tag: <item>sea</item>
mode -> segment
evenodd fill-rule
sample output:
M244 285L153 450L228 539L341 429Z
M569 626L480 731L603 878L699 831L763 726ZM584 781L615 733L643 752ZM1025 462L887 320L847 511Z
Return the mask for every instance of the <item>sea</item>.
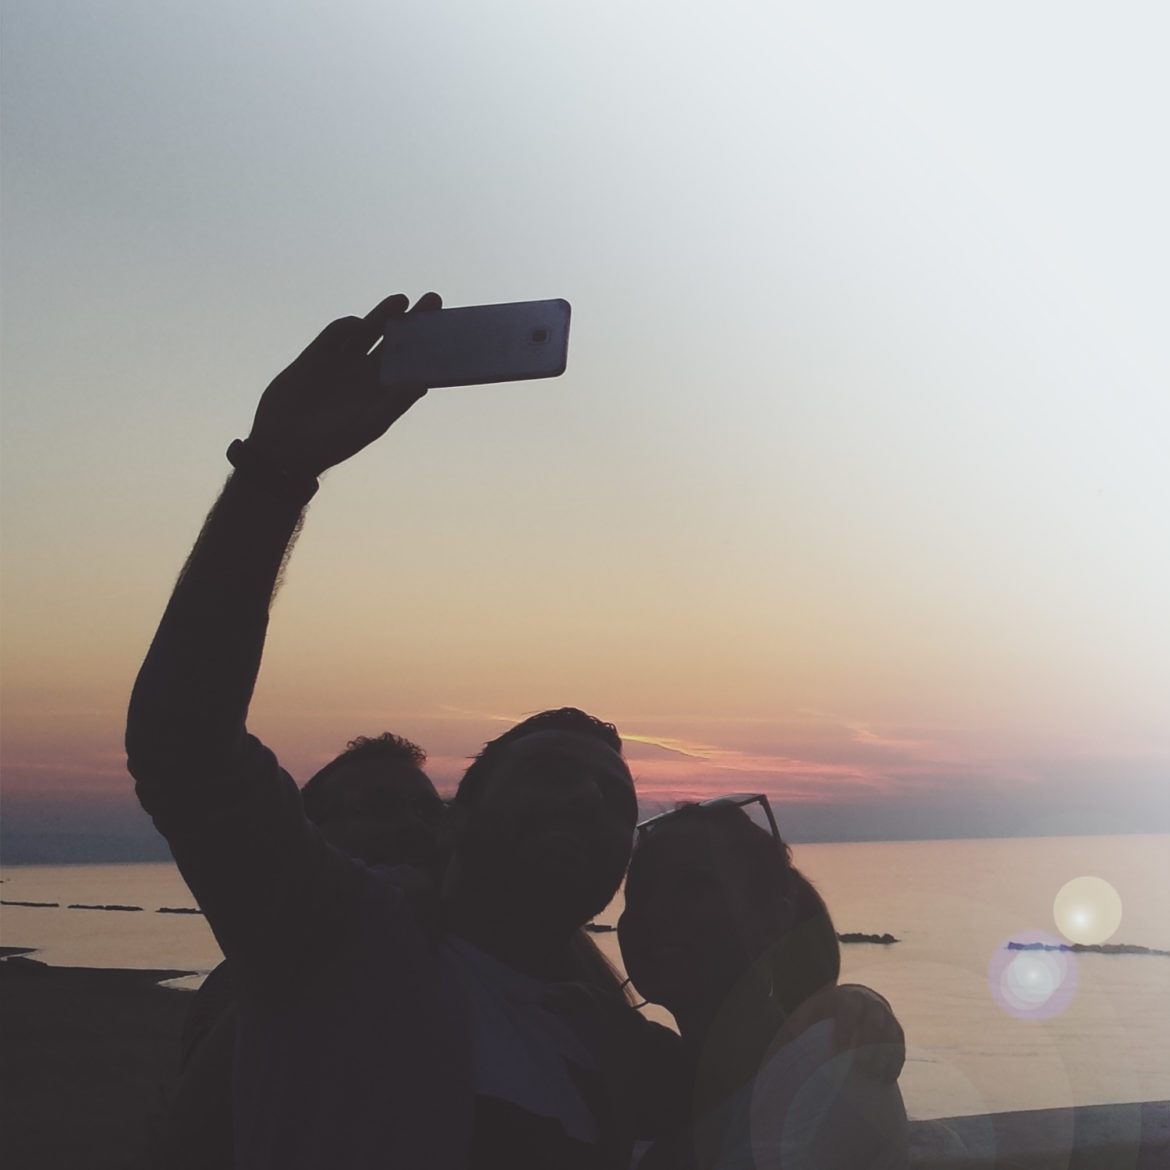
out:
M906 1032L907 1060L900 1084L912 1119L1170 1098L1170 835L1033 838L796 845L793 860L819 886L840 932L891 936L898 941L843 943L843 981L867 984L889 999ZM195 907L173 864L15 866L0 870L0 928L5 947L26 947L50 965L193 971L170 983L193 988L221 957L214 938L200 914L164 912ZM1114 891L1113 918L1121 921L1103 943L1123 945L1122 953L1067 949L1067 890L1071 881L1088 878L1090 888ZM596 939L617 967L622 965L613 926L621 909L621 894L596 920ZM669 1021L665 1013L649 1005L648 1014Z

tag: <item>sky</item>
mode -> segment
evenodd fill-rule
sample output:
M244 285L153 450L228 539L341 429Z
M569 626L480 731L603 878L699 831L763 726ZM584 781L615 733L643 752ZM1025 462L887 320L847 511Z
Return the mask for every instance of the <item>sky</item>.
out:
M843 3L476 0L188 3L165 0L4 0L0 7L0 276L4 822L7 860L146 856L155 847L125 774L121 738L127 693L168 594L264 386L331 318L365 311L388 293L438 291L451 306L564 296L574 306L568 370L559 380L434 391L380 442L324 478L277 603L250 724L302 781L354 736L390 729L418 740L445 790L483 742L526 713L576 704L618 724L646 807L728 791L767 791L794 841L1170 831L1170 410L1167 9L1159 3Z

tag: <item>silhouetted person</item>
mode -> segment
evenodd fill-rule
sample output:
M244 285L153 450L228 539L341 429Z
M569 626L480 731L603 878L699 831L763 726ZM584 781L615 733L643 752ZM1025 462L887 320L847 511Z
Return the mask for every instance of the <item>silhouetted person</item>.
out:
M392 296L366 316L335 321L264 391L248 439L227 449L235 470L210 514L174 591L135 686L126 730L129 764L141 802L163 835L232 967L239 999L233 1085L235 1163L243 1170L378 1167L626 1167L633 1136L654 1137L674 1125L682 1100L678 1036L633 1012L581 928L616 892L629 856L637 810L633 786L614 727L571 707L535 715L484 747L459 786L451 814L448 859L436 902L414 896L412 872L363 865L329 845L304 811L295 783L244 725L263 650L269 605L318 476L375 440L426 391L419 386L379 386L377 345L387 318L405 312L406 298ZM430 293L411 311L437 309L440 301Z
M348 743L345 751L324 766L300 789L304 811L328 843L367 865L414 866L423 880L438 884L440 865L439 831L444 805L423 769L426 751L408 739L387 732L375 737L358 737ZM235 1046L237 989L227 960L212 970L194 996L181 1040L180 1079L163 1128L164 1163L171 1170L229 1170L234 1164L232 1149L232 1064Z
M814 887L792 864L787 844L756 825L733 803L684 806L662 818L638 841L628 874L619 935L625 965L640 993L671 1010L680 1028L691 1086L689 1124L647 1153L639 1170L894 1170L907 1164L906 1115L895 1080L903 1056L900 1040L891 1047L837 1049L823 1002L836 986L840 971L839 942L827 908Z
M376 439L424 392L421 387L379 387L375 346L387 317L404 312L406 299L396 296L364 318L333 323L263 394L249 438L228 448L235 468L180 577L134 689L127 728L129 763L140 799L164 836L233 968L239 999L234 1076L235 1154L240 1168L431 1166L624 1167L632 1134L662 1127L653 1095L631 1091L642 1082L670 1101L678 1038L638 1017L615 990L580 978L579 928L614 896L628 858L637 811L632 784L614 728L569 707L533 718L486 746L461 783L452 814L452 845L436 914L420 910L388 868L359 864L331 846L304 813L296 786L244 724L259 665L272 594L318 475ZM432 295L415 308L438 308Z
M423 769L427 757L424 749L406 738L386 732L376 737L358 737L348 742L346 750L315 773L300 790L305 816L320 828L328 843L368 865L409 865L437 881L441 870L440 828L446 807Z

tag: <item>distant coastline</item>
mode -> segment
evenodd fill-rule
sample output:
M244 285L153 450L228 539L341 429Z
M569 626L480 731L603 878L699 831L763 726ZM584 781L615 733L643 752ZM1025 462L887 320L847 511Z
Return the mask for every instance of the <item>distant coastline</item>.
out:
M1009 941L1004 949L1022 951L1054 951L1078 953L1123 954L1148 955L1170 957L1170 951L1131 944L1116 944L1112 943L1092 944L1073 943L1069 944L1051 944L1040 942L1031 942L1025 943Z

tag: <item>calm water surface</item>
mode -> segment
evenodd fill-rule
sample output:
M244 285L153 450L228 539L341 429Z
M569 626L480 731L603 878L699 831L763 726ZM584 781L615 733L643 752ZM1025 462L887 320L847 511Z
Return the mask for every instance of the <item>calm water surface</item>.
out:
M1123 922L1111 941L1170 951L1170 836L1058 838L796 846L794 858L824 893L839 930L893 934L902 941L889 947L860 944L843 946L844 980L869 984L890 999L908 1035L908 1061L901 1083L911 1116L922 1118L1005 1110L1167 1098L1170 1094L1170 957L1082 954L1068 958L1065 975L1077 988L1065 1008L1048 1019L1016 1019L996 1001L987 970L1007 940L1038 930L1057 936L1051 908L1056 892L1071 878L1090 874L1107 880L1122 897ZM176 870L170 865L16 867L4 871L0 899L60 902L56 910L3 906L3 944L38 948L38 957L52 964L208 971L219 959L219 949L202 917L156 913L157 907L194 905ZM139 913L66 909L75 903L141 905ZM620 963L613 935L596 936L607 954ZM620 897L597 921L612 924L620 911Z

